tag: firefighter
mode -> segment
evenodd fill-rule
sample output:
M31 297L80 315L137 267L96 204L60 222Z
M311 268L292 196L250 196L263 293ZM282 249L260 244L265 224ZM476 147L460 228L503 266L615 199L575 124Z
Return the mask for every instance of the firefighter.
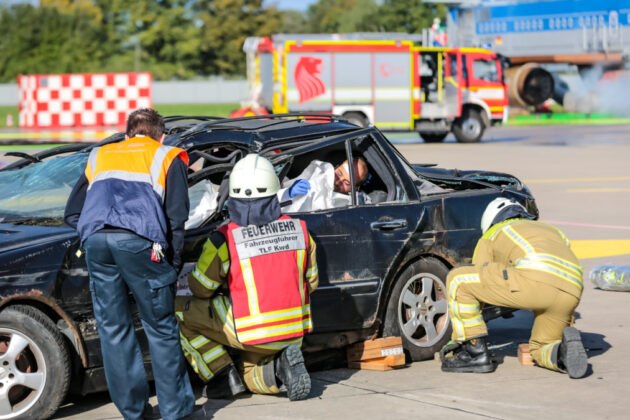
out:
M553 370L568 373L571 378L581 378L587 371L587 358L578 329L573 328L574 312L580 300L583 288L582 277L583 271L577 258L570 249L569 241L560 230L551 225L538 221L520 204L506 198L496 198L487 207L482 216L481 225L483 235L476 247L473 257L473 265L457 267L450 272L447 279L448 307L453 328L452 339L441 351L442 370L448 372L493 372L496 366L489 355L486 342L487 330L480 307L481 302L507 307L532 310L535 318L529 342L530 353L537 365Z
M207 398L234 397L246 391L263 394L275 394L285 387L290 400L305 399L310 390L310 380L300 348L304 334L312 330L309 296L318 286L315 244L308 233L305 222L282 215L276 194L279 189L279 181L271 163L259 155L249 154L235 165L229 177L229 192L228 211L230 222L219 227L205 243L199 260L188 278L189 287L194 296L179 296L176 301L176 315L180 323L181 341L185 356L195 371L207 385L205 389ZM225 347L241 350L237 368Z

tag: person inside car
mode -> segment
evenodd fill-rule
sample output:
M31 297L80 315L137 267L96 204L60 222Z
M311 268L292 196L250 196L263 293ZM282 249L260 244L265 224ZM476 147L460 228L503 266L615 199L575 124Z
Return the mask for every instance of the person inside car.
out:
M207 385L205 389L207 398L234 397L246 391L263 394L277 394L285 387L290 401L305 399L310 391L310 380L300 349L304 335L312 330L309 295L319 286L315 243L308 233L305 222L282 215L276 194L279 188L279 180L270 161L256 154L250 154L237 162L229 176L228 223L221 225L205 242L202 253L194 269L188 276L188 285L193 296L178 296L175 306L181 332L181 344L186 357L195 371ZM226 348L241 350L237 368Z
M313 160L302 172L297 178L283 181L283 187L278 193L278 197L283 206L282 211L287 213L319 210L346 206L351 204L350 192L352 191L348 159L336 167L328 162ZM356 156L353 161L355 189L369 181L370 177L365 159ZM370 197L359 190L359 202L362 204L371 202Z

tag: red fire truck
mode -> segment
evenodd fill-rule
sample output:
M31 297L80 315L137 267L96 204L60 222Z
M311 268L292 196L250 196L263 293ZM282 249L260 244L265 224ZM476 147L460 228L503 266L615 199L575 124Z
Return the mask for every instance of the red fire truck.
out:
M426 142L441 142L451 130L459 142L478 142L486 128L507 118L507 105L506 86L503 81L501 60L489 50L473 48L430 48L418 46L418 41L413 35L397 34L351 34L355 39L348 39L341 35L275 35L271 38L248 38L244 46L247 57L247 67L250 95L247 103L232 115L239 115L307 111L328 112L344 116L350 121L361 126L372 124L385 131L417 131ZM373 39L361 39L369 35Z

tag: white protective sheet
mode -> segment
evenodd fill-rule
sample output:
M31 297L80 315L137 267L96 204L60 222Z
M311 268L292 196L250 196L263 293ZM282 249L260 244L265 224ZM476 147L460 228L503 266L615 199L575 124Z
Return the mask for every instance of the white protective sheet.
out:
M278 194L278 199L283 202L291 199L292 203L282 208L282 213L305 212L347 206L351 204L351 196L341 193L334 192L334 166L328 162L314 160L309 164L299 176L293 179L286 178L282 183L282 187ZM306 195L296 196L289 199L287 190L297 179L305 179L310 182L311 188Z
M189 213L189 217L185 224L185 228L188 229L198 227L205 220L216 211L217 205L217 198L218 194L214 189L213 184L207 180L203 180L193 186L189 190L190 209Z

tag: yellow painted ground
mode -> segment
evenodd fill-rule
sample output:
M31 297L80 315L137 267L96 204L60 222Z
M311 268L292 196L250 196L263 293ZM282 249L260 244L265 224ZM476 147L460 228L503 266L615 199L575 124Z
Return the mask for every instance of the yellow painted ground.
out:
M570 240L571 248L579 259L596 258L629 254L629 261L630 259L630 240L619 239L617 240Z

